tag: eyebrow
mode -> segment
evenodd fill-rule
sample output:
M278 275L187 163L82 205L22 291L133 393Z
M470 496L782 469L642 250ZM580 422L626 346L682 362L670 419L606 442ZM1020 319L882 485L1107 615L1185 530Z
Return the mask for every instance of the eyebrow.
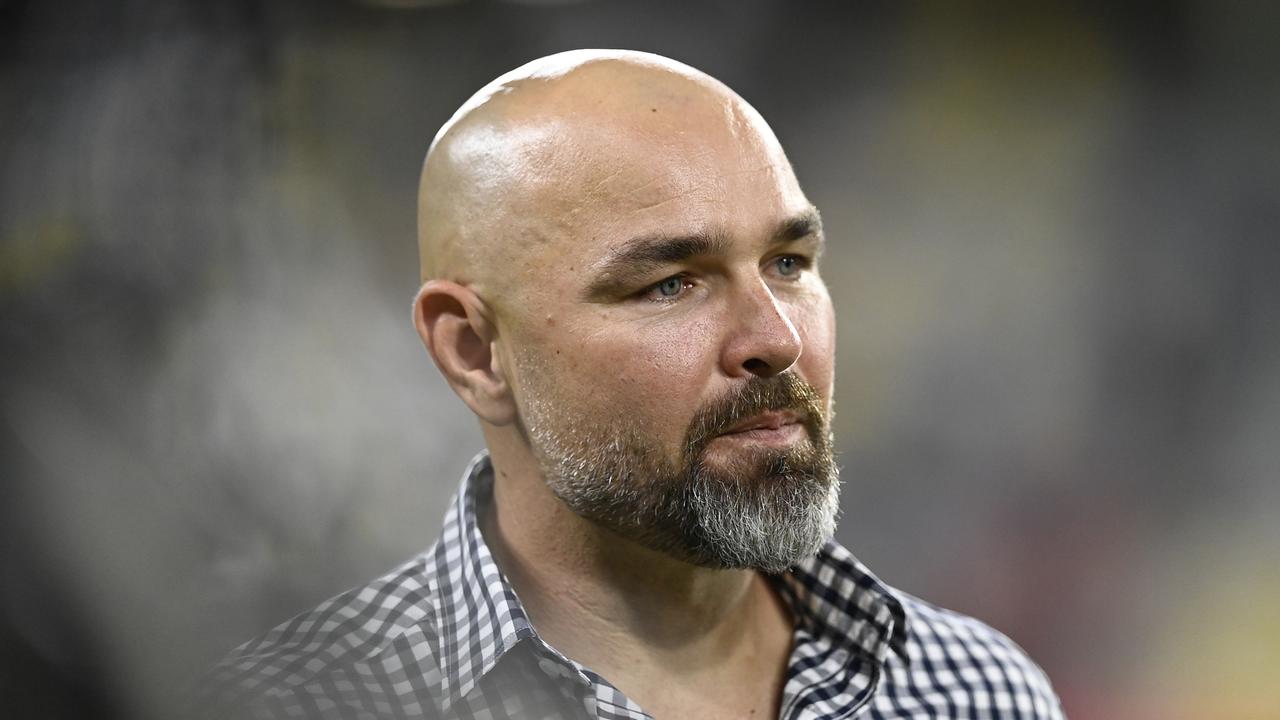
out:
M810 235L814 236L820 245L825 243L820 212L814 206L810 208L783 222L771 240L771 245L781 244L798 240Z
M636 278L641 277L660 267L685 261L691 258L725 253L730 243L730 237L721 230L674 236L662 234L633 238L614 251L598 270L596 279L585 289L584 296L589 299L604 297ZM820 247L824 242L820 213L812 207L780 223L770 237L769 245L774 246L793 242L813 235Z

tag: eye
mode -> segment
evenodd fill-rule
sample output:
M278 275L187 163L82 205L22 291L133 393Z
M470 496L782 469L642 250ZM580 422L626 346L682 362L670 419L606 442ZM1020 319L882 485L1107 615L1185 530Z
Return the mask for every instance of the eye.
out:
M684 283L683 278L675 276L661 281L656 288L659 294L665 297L672 297L677 295L684 287Z
M792 255L786 255L775 258L771 263L778 275L785 278L795 278L805 269L809 266L808 260L802 256Z
M646 299L659 302L674 300L680 297L686 290L694 285L687 277L680 275L675 275L664 279L645 290L643 294Z

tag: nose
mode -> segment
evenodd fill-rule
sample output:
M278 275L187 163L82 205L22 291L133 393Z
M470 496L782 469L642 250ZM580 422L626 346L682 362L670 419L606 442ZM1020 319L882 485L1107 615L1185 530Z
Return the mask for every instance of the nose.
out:
M722 358L723 371L730 377L772 377L792 367L801 356L803 345L795 326L766 283L759 280L740 293L729 309L731 332L725 343Z

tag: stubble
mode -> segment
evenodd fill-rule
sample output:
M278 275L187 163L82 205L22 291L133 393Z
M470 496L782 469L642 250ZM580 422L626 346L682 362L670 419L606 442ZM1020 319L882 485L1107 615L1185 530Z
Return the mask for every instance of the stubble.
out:
M564 411L551 388L528 388L520 421L550 489L575 513L643 546L696 565L714 568L752 568L777 574L815 553L833 535L838 507L839 482L826 409L813 387L790 372L766 378L757 377L699 409L689 424L681 450L676 458L622 410L604 418L575 416ZM743 444L730 455L720 452L713 461L707 446L741 421L767 411L789 411L798 415L806 431L805 439L783 449Z

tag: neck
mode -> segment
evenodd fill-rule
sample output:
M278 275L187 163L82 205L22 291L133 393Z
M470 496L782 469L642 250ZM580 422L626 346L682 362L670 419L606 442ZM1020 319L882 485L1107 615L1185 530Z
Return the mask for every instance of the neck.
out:
M490 441L495 476L492 506L481 509L481 528L499 566L514 587L540 636L566 655L604 674L619 666L687 672L699 668L723 666L737 656L758 659L767 654L790 650L790 617L765 580L754 571L713 569L695 566L641 546L573 513L550 491L522 441L515 447Z

